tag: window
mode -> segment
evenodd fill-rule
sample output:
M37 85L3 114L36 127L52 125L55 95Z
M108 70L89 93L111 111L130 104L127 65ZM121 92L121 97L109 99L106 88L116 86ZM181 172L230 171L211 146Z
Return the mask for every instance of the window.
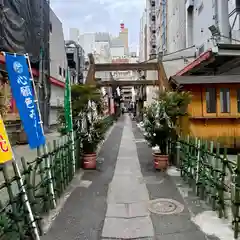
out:
M221 112L224 113L229 113L230 111L230 89L228 88L221 88L220 91L220 100Z
M237 105L238 113L240 113L240 89L237 89Z
M63 69L63 76L65 79L66 75L66 71L67 70Z
M63 68L59 67L59 75L63 76L62 75L62 69Z
M207 88L206 91L206 103L207 113L216 113L216 89L214 88Z

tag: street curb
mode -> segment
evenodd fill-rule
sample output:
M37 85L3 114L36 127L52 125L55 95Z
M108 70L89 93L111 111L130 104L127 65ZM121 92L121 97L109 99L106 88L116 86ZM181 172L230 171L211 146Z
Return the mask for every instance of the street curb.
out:
M81 182L82 179L84 174L84 170L82 169L80 169L76 174L70 184L67 188L62 197L59 198L57 202L57 206L56 208L51 210L48 215L44 216L43 217L42 222L42 226L43 234L45 235L50 229L54 221L57 217L63 208L68 199L76 188L80 186ZM116 124L116 122L114 122L114 123L108 130L105 134L104 139L98 146L96 153L98 156L100 152L102 148L102 147L105 142L109 137L112 131Z
M116 124L116 122L114 122L114 123L107 131L104 135L104 140L99 143L96 153L97 155L98 156L100 152L103 145L109 137L112 131Z

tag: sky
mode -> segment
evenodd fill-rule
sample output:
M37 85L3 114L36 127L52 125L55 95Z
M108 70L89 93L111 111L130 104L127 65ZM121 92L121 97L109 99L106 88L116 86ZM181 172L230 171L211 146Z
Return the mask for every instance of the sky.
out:
M50 0L52 8L56 14L62 22L65 36L68 40L69 28L78 28L80 31L80 33L89 32L109 32L113 35L117 35L120 29L120 22L124 22L125 27L129 29L129 46L132 51L136 51L139 43L140 19L142 15L145 5L146 0Z

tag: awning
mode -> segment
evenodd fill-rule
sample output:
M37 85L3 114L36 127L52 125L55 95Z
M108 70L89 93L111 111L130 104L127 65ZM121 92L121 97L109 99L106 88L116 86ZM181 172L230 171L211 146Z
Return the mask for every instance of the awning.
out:
M194 76L176 76L170 77L169 81L177 85L181 85L196 84L209 84L228 83L240 83L240 75L226 75L208 76L196 76L192 75Z
M240 66L240 44L217 44L216 46L201 55L176 74L175 76L190 75L213 75L225 73L235 68Z

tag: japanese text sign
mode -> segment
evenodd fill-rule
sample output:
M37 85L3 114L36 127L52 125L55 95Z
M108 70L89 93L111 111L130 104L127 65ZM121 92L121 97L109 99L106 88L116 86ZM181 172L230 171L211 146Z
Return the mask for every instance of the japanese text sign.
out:
M24 129L26 133L29 145L33 149L38 147L41 145L45 144L45 138L40 120L37 106L34 97L33 89L26 57L19 55L6 54L5 59L6 57L6 67L8 74L10 82L12 93L15 100Z
M0 164L3 164L13 159L13 156L11 146L9 141L8 138L4 124L2 119L0 115Z

